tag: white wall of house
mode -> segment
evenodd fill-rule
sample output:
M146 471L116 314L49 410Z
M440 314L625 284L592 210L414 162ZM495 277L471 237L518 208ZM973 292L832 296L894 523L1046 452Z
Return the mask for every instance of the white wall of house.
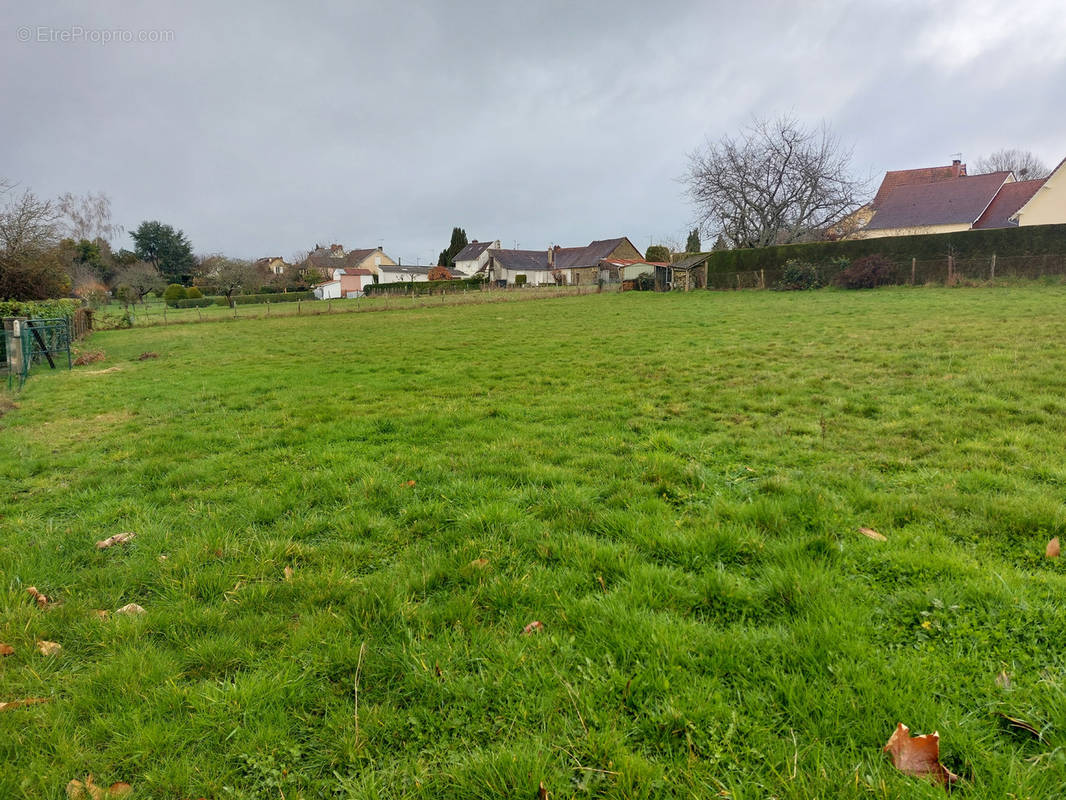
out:
M383 283L414 282L428 282L428 273L407 273L391 270L386 266L381 266L379 273L379 282Z
M515 279L517 275L522 274L526 275L526 284L534 286L541 285L554 285L555 281L549 269L509 269L497 263L495 275L493 276L494 280L505 280L509 286L515 284Z
M455 262L455 271L460 272L465 277L469 277L474 275L486 265L490 257L490 250L495 249L500 249L500 240L496 240L491 243L490 247L485 249L481 253L476 259L459 261Z
M339 299L341 296L341 280L335 280L320 284L314 287L313 292L316 299Z

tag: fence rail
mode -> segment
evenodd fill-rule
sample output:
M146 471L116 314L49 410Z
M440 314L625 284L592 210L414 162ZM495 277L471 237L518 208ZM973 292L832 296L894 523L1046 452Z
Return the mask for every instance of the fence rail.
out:
M1036 256L999 256L992 254L986 257L961 259L950 256L934 259L892 260L893 266L890 283L896 285L924 285L929 284L952 285L970 282L987 282L1010 278L1037 280L1042 278L1066 276L1066 254L1044 254ZM708 288L721 290L736 289L760 289L773 288L780 283L784 269L780 267L736 272L710 271L708 275ZM819 276L827 283L831 282L843 267L819 267Z

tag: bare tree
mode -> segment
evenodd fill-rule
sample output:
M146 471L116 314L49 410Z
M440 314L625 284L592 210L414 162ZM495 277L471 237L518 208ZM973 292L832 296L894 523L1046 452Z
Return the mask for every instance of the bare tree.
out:
M257 267L249 261L229 258L220 255L206 256L201 261L201 279L206 284L213 287L220 294L226 297L230 307L235 305L234 297L242 288L257 287L263 278Z
M27 190L12 198L0 211L0 298L37 299L60 296L69 291L70 282L57 249L59 238L58 214L52 202L38 199L31 191Z
M164 280L158 269L150 262L138 261L119 268L116 278L117 294L121 300L127 303L143 302L149 293L163 288Z
M81 197L70 193L64 193L56 200L56 207L63 224L65 233L76 241L84 240L93 241L98 239L109 242L123 232L123 227L112 221L110 198L102 192L94 194L90 192Z
M817 130L807 129L792 117L784 116L774 120L754 119L739 138L727 136L716 142L710 141L690 154L687 174L682 178L696 211L698 224L712 235L721 235L730 247L758 247L821 238L826 230L859 207L868 185L851 177L851 153L824 124Z
M975 165L975 174L981 174L1004 171L1012 171L1018 181L1037 179L1047 177L1050 173L1050 168L1030 151L1011 148L1005 148L997 151L988 156L979 158Z

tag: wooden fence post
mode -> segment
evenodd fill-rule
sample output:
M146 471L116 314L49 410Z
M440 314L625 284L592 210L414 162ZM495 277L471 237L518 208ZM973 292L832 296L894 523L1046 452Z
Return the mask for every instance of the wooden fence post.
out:
M916 257L912 257L911 272L911 280L910 282L912 286L915 284L916 278Z
M990 281L995 279L996 261L996 253L993 253L991 257Z

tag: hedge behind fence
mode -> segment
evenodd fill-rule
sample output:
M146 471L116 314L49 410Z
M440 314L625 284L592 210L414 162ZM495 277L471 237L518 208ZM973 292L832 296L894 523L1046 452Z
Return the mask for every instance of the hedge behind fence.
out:
M56 318L73 319L76 311L82 304L79 300L65 298L36 301L0 301L0 317Z
M817 264L827 263L840 257L852 261L870 255L883 255L901 267L906 264L908 271L912 259L927 261L946 258L950 255L959 260L980 259L995 254L1000 257L1040 256L1066 253L1066 224L964 231L941 234L931 234L797 244L713 252L708 262L708 273L739 273L763 270L776 273L791 259Z
M364 293L369 296L375 294L405 294L409 295L436 294L442 291L447 292L460 291L472 289L480 289L485 284L481 278L467 278L463 279L417 282L398 282L371 284L364 287Z
M271 293L240 295L234 295L233 300L236 305L250 304L292 302L313 299L314 295L310 290L300 292ZM177 300L176 304L178 308L204 308L212 305L229 306L229 300L223 296L209 297Z

